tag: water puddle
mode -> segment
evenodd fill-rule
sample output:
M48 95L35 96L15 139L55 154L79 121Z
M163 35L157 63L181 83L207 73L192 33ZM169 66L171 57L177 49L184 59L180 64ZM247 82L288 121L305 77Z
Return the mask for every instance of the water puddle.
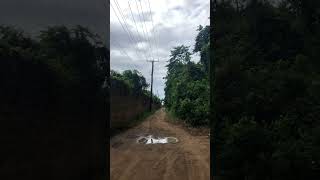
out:
M147 136L142 136L137 139L137 143L142 144L160 144L173 143L177 143L178 141L178 139L174 137L165 137L161 138L157 137L154 137L151 135Z

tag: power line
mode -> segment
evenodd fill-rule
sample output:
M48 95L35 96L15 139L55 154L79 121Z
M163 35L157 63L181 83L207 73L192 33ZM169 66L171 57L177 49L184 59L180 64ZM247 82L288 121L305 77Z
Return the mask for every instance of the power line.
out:
M129 33L129 34L133 40L134 41L136 42L134 43L133 44L137 43L135 44L138 44L138 40L137 42L134 37L131 33L131 32L128 27L127 23L124 17L124 15L120 6L121 5L119 5L117 0L114 0L114 2L115 2L119 12L120 12L120 15L124 23L126 28Z
M149 10L152 23L152 25L153 37L155 46L156 46L157 43L156 40L156 36L155 31L154 33L155 28L152 15L151 10L150 1L148 0ZM158 58L159 56L159 51L158 53L159 44L158 47L155 47L156 48L157 56Z
M124 26L119 17L114 7L110 1L110 4L117 18L123 29L128 35L131 41L133 41L133 40L130 33L127 28L127 26ZM120 16L121 16L121 12L119 11L120 12Z
M145 17L143 12L143 8L142 5L141 0L139 0L139 3L141 8L141 12L142 14L144 27L146 28L146 25L145 20L146 22ZM152 57L153 60L152 50L151 43L151 42L149 38L148 32L146 29L147 39L149 41L148 45L149 43L150 57Z
M138 36L139 34L140 40L142 40L137 26L135 19L133 15L132 9L131 8L129 0L128 3L131 15L135 25Z
M118 10L119 11L122 18L125 24L128 31L130 32L130 31L127 25L128 24L123 13L121 8L117 0L114 0L117 6ZM136 40L136 45L137 43L138 45L138 40ZM130 33L132 37L134 37L131 33ZM143 50L141 53L141 49L140 52L142 55L143 53L142 54ZM146 58L145 52L144 54L145 58ZM132 39L134 39L135 41L135 38Z
M136 6L137 8L140 21L142 22L142 20L139 9L138 5L137 0L135 0ZM143 34L146 40L146 37L145 33L144 28L142 28Z
M138 67L134 62L134 61L128 54L124 49L125 48L122 48L118 42L114 40L112 41L116 44L112 44L116 46L117 46L121 54L128 57L128 59L130 59L133 63L133 64L138 71L139 68Z
M145 41L149 44L147 37L145 27L144 29L144 24L142 23L142 30L144 37ZM143 21L143 18L142 20L139 8L137 1L138 0L135 0L135 2L137 9L139 17L140 22L144 22ZM149 55L149 58L151 56L150 53L150 51L148 51Z
M121 26L125 33L127 33L129 35L129 39L132 43L134 46L134 43L132 39L131 38L133 37L131 37L129 32L127 32L122 23L119 17L116 12L114 7L110 1L110 4L114 12L114 13L116 16ZM136 50L136 55L139 56L137 52Z
M126 22L126 18L125 20L124 15L120 6L117 0L114 0L115 3L122 19L124 23L126 28L133 40L135 40L134 36L132 35L130 30L129 29L127 24L129 23Z
M117 0L114 0L114 1L116 5L120 15L123 21L127 31L133 42L133 44L138 44L138 40L135 39L130 30L128 27L128 23L127 22L120 6ZM137 54L140 58L142 53L143 54L140 50L139 52L140 52L139 56L138 53ZM136 50L137 53L138 51Z
M120 52L124 54L126 56L131 60L133 59L128 55L128 53L119 45L120 44L115 41L112 41L117 44L113 44L115 45L119 48Z
M140 36L140 41L142 42L143 41L142 38L143 40L142 36L141 36L139 31L138 28L137 24L133 15L132 9L131 8L129 0L128 2L129 7L131 14L132 18L134 22L138 36L139 38ZM146 59L147 59L146 55L144 54Z

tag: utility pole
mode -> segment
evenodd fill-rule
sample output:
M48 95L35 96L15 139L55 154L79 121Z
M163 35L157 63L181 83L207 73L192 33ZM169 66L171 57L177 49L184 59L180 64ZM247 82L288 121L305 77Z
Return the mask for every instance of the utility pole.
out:
M147 62L151 62L152 64L151 79L151 92L150 96L151 94L150 99L149 110L151 113L152 109L153 95L153 74L154 66L154 62L158 62L160 61L150 60L148 61L147 59ZM151 135L151 119L149 119L149 132Z
M151 62L152 64L151 79L151 94L149 107L150 113L152 111L152 107L153 97L153 76L154 66L154 62L158 62L160 61L150 60L146 62Z

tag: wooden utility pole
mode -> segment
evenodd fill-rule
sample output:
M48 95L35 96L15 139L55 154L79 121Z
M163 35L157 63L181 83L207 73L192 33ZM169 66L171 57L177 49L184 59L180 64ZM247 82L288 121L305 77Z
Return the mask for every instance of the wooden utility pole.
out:
M151 79L151 93L150 100L149 109L151 113L152 110L153 96L153 76L154 66L154 62L158 62L160 61L151 60L146 62L151 62L152 64Z

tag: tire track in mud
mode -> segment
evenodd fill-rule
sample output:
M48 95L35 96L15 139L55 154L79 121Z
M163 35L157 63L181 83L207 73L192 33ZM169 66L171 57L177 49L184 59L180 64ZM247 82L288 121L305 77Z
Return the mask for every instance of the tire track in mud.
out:
M209 138L205 136L193 136L180 127L169 123L166 120L166 115L164 110L160 109L139 125L121 134L117 135L111 139L110 148L110 179L113 180L210 180L209 147ZM136 139L141 135L147 134L149 131L149 119L151 123L151 133L162 137L171 136L178 138L179 142L175 144L148 144L150 145L136 143Z

